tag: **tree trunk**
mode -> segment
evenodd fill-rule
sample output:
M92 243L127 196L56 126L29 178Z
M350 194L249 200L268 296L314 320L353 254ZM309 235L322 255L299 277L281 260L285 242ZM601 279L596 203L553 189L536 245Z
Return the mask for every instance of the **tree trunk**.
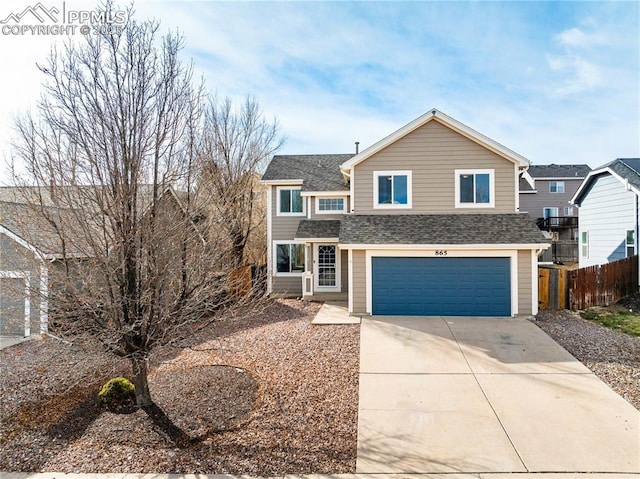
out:
M133 383L135 387L136 402L138 407L144 408L153 404L153 401L150 394L148 383L147 361L145 357L137 355L133 355L131 359L133 371Z

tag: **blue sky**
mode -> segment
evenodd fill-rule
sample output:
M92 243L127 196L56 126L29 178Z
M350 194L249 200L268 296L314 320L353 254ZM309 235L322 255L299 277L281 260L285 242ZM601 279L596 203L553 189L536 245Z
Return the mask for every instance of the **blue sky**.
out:
M276 116L288 141L280 153L349 153L357 140L364 148L434 107L529 158L534 164L557 163L587 163L594 167L618 157L640 157L640 4L636 2L249 2L138 1L135 6L138 19L153 17L161 21L163 31L176 28L186 36L185 60L191 58L210 91L239 100L248 94L258 98L267 116ZM0 37L0 59L12 74L0 75L0 145L5 155L10 116L34 104L40 79L34 65L44 57L54 38ZM31 3L11 1L0 6L1 17ZM68 5L88 7L89 3L66 1Z

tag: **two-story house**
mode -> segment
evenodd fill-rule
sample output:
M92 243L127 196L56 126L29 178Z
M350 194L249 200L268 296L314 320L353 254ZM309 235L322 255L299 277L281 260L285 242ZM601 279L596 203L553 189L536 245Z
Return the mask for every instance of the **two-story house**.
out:
M572 199L572 203L579 208L579 239L580 245L579 264L581 268L608 263L638 254L637 242L640 220L640 158L620 158L590 172Z
M566 165L548 164L550 165L533 165L521 173L519 182L520 212L529 214L533 218L540 229L548 233L552 244L551 248L543 252L539 259L542 262L554 262L565 263L578 262L578 210L569 202L591 169L587 164Z
M392 315L503 316L528 315L537 313L537 256L547 246L541 232L529 217L518 213L518 173L530 165L527 159L434 108L358 154L335 155L275 156L262 177L267 188L268 292L275 294L285 294L317 299L343 294L348 300L349 313L355 314Z
M578 213L576 208L569 203L571 199L584 179L591 170L587 164L566 165L549 164L551 165L532 165L520 175L520 212L527 213L534 218L541 229L556 234L558 240L577 240Z

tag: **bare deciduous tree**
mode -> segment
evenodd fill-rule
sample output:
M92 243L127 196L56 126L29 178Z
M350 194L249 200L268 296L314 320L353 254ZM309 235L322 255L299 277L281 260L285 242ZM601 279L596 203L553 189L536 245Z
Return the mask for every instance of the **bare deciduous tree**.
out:
M239 108L234 108L231 100L214 98L210 100L205 110L204 137L202 144L202 172L200 188L211 196L212 200L207 206L206 210L224 229L231 248L230 263L232 267L238 267L243 264L249 239L253 236L262 248L266 248L266 243L257 232L263 230L264 212L256 210L256 198L259 191L259 177L271 156L283 145L284 139L279 133L279 127L277 121L268 122L264 117L257 101L248 96Z
M108 350L131 361L138 405L146 409L154 406L147 382L147 360L152 349L173 339L178 329L207 317L225 301L226 281L218 267L226 252L207 231L207 222L193 223L198 207L209 200L194 197L202 127L203 103L202 88L194 87L191 67L178 59L183 43L180 36L166 35L158 42L158 23L134 21L130 10L122 34L85 37L82 44L69 44L60 51L53 50L45 66L38 66L45 77L44 94L34 115L18 119L14 158L27 167L28 175L14 180L31 187L20 190L54 233L61 259L51 308L68 323L97 337ZM254 103L247 103L247 125L226 125L252 133L246 140L233 133L221 145L230 160L263 157L267 152L252 140L272 133L259 131L266 127L254 123ZM243 162L238 171L250 167ZM235 170L228 173L237 179Z

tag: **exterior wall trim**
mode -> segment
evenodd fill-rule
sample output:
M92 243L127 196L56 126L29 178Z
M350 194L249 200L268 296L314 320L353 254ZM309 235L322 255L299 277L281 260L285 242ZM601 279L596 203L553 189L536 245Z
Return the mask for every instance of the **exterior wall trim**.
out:
M353 314L354 310L354 304L353 289L354 291L353 282L353 250L349 249L348 252L348 312Z
M300 186L302 185L304 180L302 179L280 179L278 180L261 180L260 182L265 185L272 186L276 185L287 186Z
M331 197L346 197L350 196L350 191L347 190L343 191L301 191L301 196L310 196Z
M339 238L335 237L337 238L294 238L292 241L298 242L311 243L323 242L328 243L333 243L337 244L339 240ZM281 241L289 241L287 240L278 240Z
M272 238L272 203L273 187L269 184L267 191L267 199L266 204L267 212L266 216L267 222L267 294L271 294L273 291L273 275Z
M339 246L342 249L391 250L398 251L412 250L416 251L428 249L429 250L473 250L483 251L502 250L534 250L540 252L551 247L551 243L517 244L344 244L340 243Z

